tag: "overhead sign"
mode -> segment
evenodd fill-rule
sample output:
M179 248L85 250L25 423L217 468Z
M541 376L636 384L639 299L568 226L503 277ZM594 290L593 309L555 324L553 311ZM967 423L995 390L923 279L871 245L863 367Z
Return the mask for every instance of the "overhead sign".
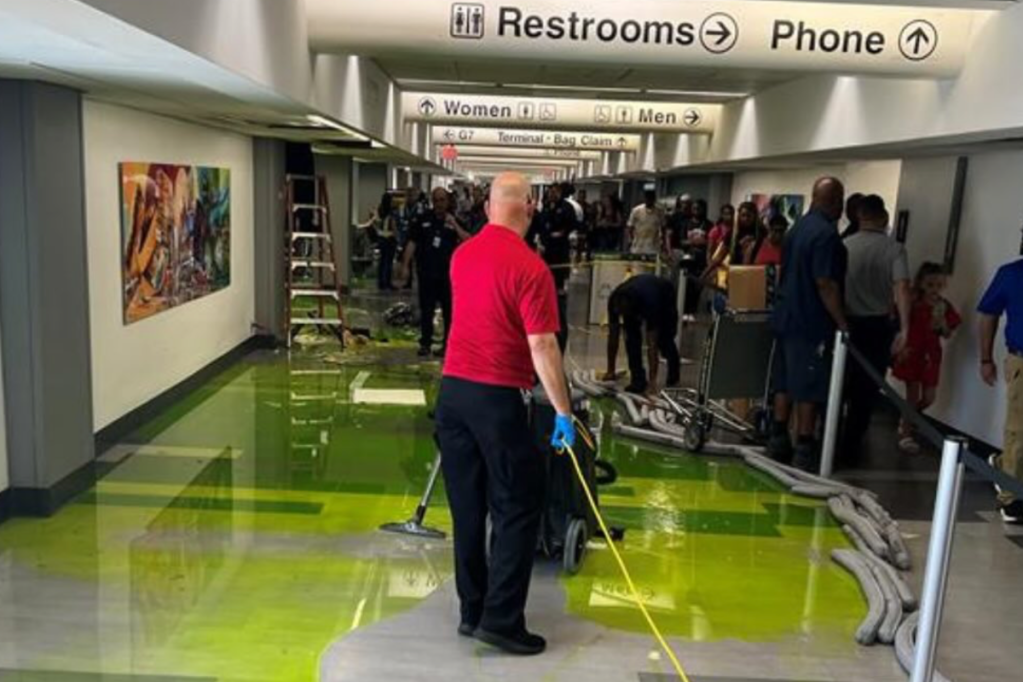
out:
M496 156L516 158L580 160L601 160L601 153L596 151L586 151L575 149L541 148L514 148L495 146L466 146L457 148L457 158L468 159L481 156ZM442 151L451 145L440 147Z
M407 92L401 96L405 120L458 125L493 126L514 125L518 127L578 130L582 129L678 133L711 133L721 105L573 99L527 98L504 96L420 93Z
M550 158L509 158L501 156L489 157L480 156L478 157L464 157L459 159L458 162L467 165L506 165L510 167L520 166L565 167L575 167L581 162L578 160Z
M492 128L477 128L434 126L431 135L433 144L455 144L461 147L469 145L546 148L600 151L634 152L640 149L640 136L633 134L612 134L608 133Z
M937 7L840 4L736 0L668 2L661 0L480 0L472 3L408 0L373 3L360 3L331 0L306 0L312 50L365 54L370 56L421 55L477 59L481 58L550 63L609 63L614 65L759 69L949 77L960 72L969 44L975 10ZM538 118L545 114L536 106L530 114Z

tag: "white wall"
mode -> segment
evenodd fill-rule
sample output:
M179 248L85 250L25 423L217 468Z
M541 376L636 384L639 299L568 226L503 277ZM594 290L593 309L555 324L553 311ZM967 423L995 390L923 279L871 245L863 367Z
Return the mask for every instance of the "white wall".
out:
M978 377L979 350L975 307L998 267L1019 257L1020 226L1023 221L1023 197L1019 185L1023 172L1023 151L989 153L971 156L965 191L959 241L955 267L946 295L964 314L964 326L947 345L939 397L930 414L946 423L998 447L1002 446L1005 411L1005 384L995 389L988 388ZM942 262L947 233L949 209L955 169L955 158L908 160L903 168L899 207L911 211L908 247L913 268L926 259ZM1004 339L999 337L997 355L1004 358Z
M94 413L97 430L183 380L250 337L254 311L253 149L249 138L119 107L85 100L83 114L86 188ZM125 327L122 320L120 207L118 163L125 161L155 162L214 166L230 168L232 200L231 285L222 291Z
M806 199L808 209L813 183L822 176L834 176L844 182L847 193L879 194L885 201L894 222L902 163L899 159L883 161L861 162L791 169L737 172L734 176L732 187L732 201L736 206L751 194L802 194Z

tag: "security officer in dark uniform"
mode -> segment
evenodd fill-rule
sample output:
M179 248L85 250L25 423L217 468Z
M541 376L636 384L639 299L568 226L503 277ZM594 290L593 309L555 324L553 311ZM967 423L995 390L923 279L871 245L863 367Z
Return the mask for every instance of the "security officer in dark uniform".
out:
M609 299L608 305L610 332L608 343L608 370L606 379L614 380L621 329L625 329L627 352L631 379L626 391L639 394L656 385L660 356L664 357L668 364L667 386L676 386L680 379L680 357L676 342L679 325L676 289L670 281L651 274L640 274L630 278L616 288ZM646 332L649 364L649 383L643 364L644 327Z
M540 237L544 252L544 259L553 272L556 288L559 292L563 291L569 276L570 254L570 235L578 226L575 209L565 200L562 185L555 185L550 188L550 203L543 215L544 221Z
M416 271L419 282L419 298L421 321L419 357L428 356L432 350L434 330L434 312L439 304L444 322L444 341L436 356L443 356L451 323L452 295L449 269L453 253L460 240L461 228L450 211L448 192L441 187L432 192L432 209L412 218L410 226L407 246L404 254L403 271L408 279L412 258L416 260Z
M567 314L567 292L566 285L570 275L571 252L570 241L570 234L580 227L574 207L566 200L564 186L556 184L550 188L550 202L543 216L540 237L544 260L551 269L553 275L558 296L558 304L561 327L558 337L559 345L563 353L567 346L568 337Z

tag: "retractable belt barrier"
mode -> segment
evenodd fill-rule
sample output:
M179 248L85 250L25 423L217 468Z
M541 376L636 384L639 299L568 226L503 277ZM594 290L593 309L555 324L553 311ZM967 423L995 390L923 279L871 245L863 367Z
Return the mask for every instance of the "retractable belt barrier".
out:
M679 677L684 682L690 681L675 653L666 640L647 609L634 583L626 565L612 539L612 535L605 522L591 490L587 484L586 479L573 448L566 443L562 442L561 446L556 449L562 455L567 453L570 458L579 481L596 519L629 589L632 597L645 619L653 635L668 657ZM585 439L590 447L596 449L585 428L577 428L575 432ZM579 426L583 426L578 419L573 417L574 422Z
M885 378L871 365L869 360L850 342L846 334L845 341L849 353L867 375L896 406L904 418L920 431L929 442L940 450L947 437L933 424L907 402L890 386ZM993 467L984 459L964 448L961 454L964 465L977 474L1023 500L1023 482Z

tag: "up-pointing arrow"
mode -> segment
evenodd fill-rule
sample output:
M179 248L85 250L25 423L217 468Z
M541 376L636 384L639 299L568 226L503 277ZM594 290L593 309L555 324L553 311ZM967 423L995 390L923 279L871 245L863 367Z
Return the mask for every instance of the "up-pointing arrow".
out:
M430 98L426 98L420 102L419 107L422 114L428 115L432 114L436 110L436 105L434 101Z
M922 27L918 27L916 30L909 34L906 39L908 43L912 43L912 52L915 54L920 54L922 45L929 45L931 41L930 37Z
M628 141L625 137L620 137L617 139L617 143L619 147L623 148L627 145Z

